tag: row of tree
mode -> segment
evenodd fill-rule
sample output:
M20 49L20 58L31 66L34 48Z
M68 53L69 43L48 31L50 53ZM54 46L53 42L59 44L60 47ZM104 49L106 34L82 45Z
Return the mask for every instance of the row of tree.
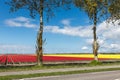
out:
M14 12L20 9L26 9L30 11L30 16L33 18L35 18L36 15L39 15L40 17L40 26L37 36L36 44L37 42L36 49L37 59L38 65L42 65L43 63L43 58L42 60L43 54L43 41L44 43L43 36L43 31L44 25L43 21L44 15L44 11L46 14L48 20L51 16L54 16L54 11L59 8L66 9L70 9L70 5L75 5L76 8L78 8L83 11L86 12L89 18L93 23L93 53L95 57L93 58L96 60L98 60L97 56L98 54L99 45L97 41L96 27L98 23L102 17L106 18L107 21L110 22L108 21L113 21L113 22L119 19L120 19L120 0L9 0L11 1L7 1L6 4L8 4L10 7L10 11L13 12Z

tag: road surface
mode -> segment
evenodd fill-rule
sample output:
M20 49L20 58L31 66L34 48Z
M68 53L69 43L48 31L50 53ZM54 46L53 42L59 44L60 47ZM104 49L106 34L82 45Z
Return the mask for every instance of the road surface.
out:
M20 80L120 80L120 70L116 71L112 71L98 72L87 73L79 74L65 75L57 76L53 76L41 77L33 78L19 79Z

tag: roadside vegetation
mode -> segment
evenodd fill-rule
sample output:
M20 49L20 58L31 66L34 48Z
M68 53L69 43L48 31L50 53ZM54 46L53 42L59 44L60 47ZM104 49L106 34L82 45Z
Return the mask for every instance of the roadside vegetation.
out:
M14 75L6 76L2 76L1 75L0 80L13 80L25 78L30 78L37 77L50 76L63 75L76 74L85 73L96 72L107 71L120 70L120 68L110 68L106 69L100 69L86 70L82 70L74 71L60 72L44 73L31 74L23 75Z
M68 63L54 64L45 64L42 66L33 65L31 66L0 66L0 72L4 72L15 71L21 71L34 70L50 69L66 68L67 68L82 67L80 68L85 67L99 66L103 66L116 65L120 65L120 61L108 62L99 62L94 60L89 63Z

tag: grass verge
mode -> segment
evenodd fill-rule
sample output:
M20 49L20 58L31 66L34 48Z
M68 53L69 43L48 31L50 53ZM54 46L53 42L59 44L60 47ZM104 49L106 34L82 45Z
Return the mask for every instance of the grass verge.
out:
M63 64L46 64L43 66L34 66L36 65L32 66L0 66L0 72L4 72L15 71L21 71L34 70L48 69L52 69L65 68L71 68L78 67L76 68L80 67L82 68L83 67L99 66L107 66L116 65L120 65L120 61L116 62L104 62L106 63L91 61L93 62L86 64L88 63L77 63Z
M25 78L39 77L46 76L51 76L62 75L75 74L85 73L96 72L107 71L120 70L120 68L109 68L107 69L99 69L85 70L71 71L62 72L58 72L44 73L31 74L23 75L16 75L4 76L0 76L0 80L13 80Z

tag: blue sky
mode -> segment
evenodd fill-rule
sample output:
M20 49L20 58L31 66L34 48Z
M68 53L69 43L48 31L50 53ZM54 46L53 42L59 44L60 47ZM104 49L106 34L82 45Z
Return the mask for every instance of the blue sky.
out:
M65 10L57 10L55 13L55 17L49 19L49 22L46 21L46 19L44 19L44 39L46 39L46 41L44 45L44 53L79 53L88 52L88 53L92 52L92 40L93 42L92 35L92 23L84 12L79 10L74 7L72 7L72 9L67 11ZM4 0L0 0L1 5L0 6L0 53L33 53L35 52L36 38L37 31L39 27L39 19L38 15L35 19L32 19L29 15L29 11L25 10L20 10L14 13L9 13L9 6L8 6L4 4ZM99 53L100 52L120 52L120 28L118 24L120 21L119 19L114 25L112 23L106 24L105 21L100 22L97 27L98 41L100 45Z

